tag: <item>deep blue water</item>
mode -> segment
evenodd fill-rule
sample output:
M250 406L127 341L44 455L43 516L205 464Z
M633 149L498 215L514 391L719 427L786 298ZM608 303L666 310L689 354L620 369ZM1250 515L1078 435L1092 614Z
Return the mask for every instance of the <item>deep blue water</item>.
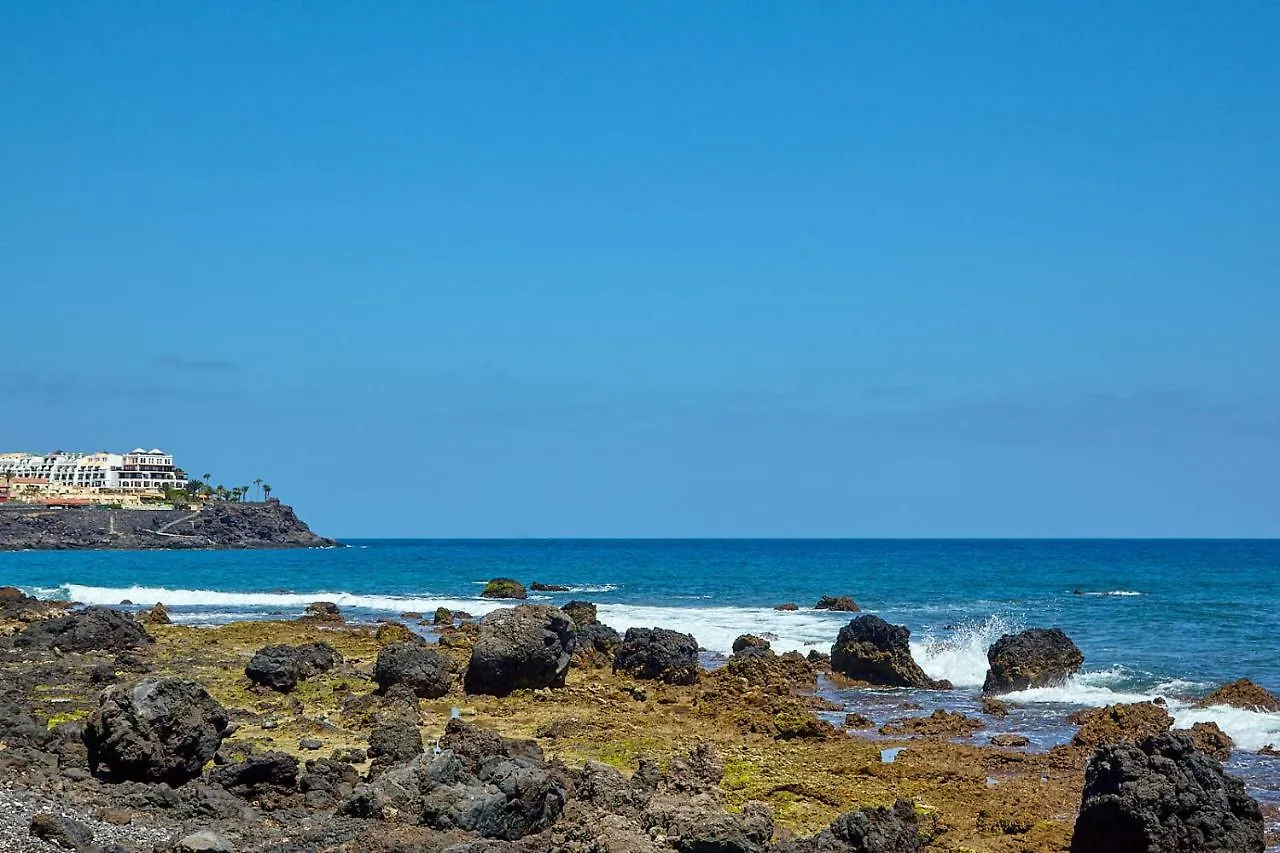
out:
M309 600L337 600L349 617L369 619L409 611L429 612L439 605L480 614L501 604L477 598L485 580L498 575L572 586L573 592L542 596L553 604L580 597L599 603L601 619L617 628L656 624L693 633L710 653L727 652L734 637L748 631L774 637L774 649L827 649L848 616L811 610L821 594L851 595L865 609L912 629L915 656L932 676L952 679L957 691L908 696L923 706L974 710L985 669L985 648L1003 632L1034 626L1062 626L1085 652L1087 670L1062 687L1014 694L1015 714L992 727L1029 733L1041 748L1070 736L1063 716L1076 707L1165 696L1180 726L1201 719L1216 721L1239 742L1238 769L1264 788L1280 788L1280 762L1251 754L1267 743L1280 744L1280 716L1220 708L1194 710L1190 701L1219 683L1244 676L1280 692L1276 609L1280 601L1280 541L941 541L598 540L442 541L355 541L337 549L203 552L0 552L0 583L89 603L116 604L127 598L143 606L162 600L180 621L207 623L270 615L297 615ZM830 695L880 721L901 714L902 693L834 692ZM794 614L772 609L782 601L802 605Z

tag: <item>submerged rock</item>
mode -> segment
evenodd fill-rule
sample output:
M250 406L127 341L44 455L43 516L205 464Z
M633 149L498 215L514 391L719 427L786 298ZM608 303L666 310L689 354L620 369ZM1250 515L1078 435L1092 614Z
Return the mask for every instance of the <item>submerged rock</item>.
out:
M520 605L513 608L494 611L483 618L464 678L465 692L501 696L505 696L515 690L563 686L574 644L573 634L574 624L560 609L544 605Z
M1187 734L1170 732L1135 743L1104 745L1091 759L1086 772L1083 796L1070 849L1074 853L1196 853L1229 850L1233 853L1261 853L1264 849L1263 820L1259 804L1245 792L1243 783L1225 773L1219 763L1201 754Z
M15 638L15 645L21 647L51 647L66 652L117 651L145 646L154 643L153 639L135 619L120 611L102 607L91 607L84 610L30 625Z
M373 678L383 692L397 685L406 685L417 697L431 699L438 698L447 694L453 682L453 675L450 669L451 661L443 655L428 648L423 642L416 641L398 642L385 646L379 651L373 672Z
M1081 668L1085 658L1078 648L1060 628L1045 629L1034 628L1015 634L1002 635L988 651L989 670L982 691L988 694L997 694L1060 684Z
M528 599L526 588L518 581L510 578L494 578L487 583L481 595L488 598L517 599Z
M687 685L696 683L698 679L698 642L692 635L661 628L631 628L626 631L613 663L614 672L625 672L636 678L662 681L670 684Z
M833 670L851 678L879 686L950 689L950 682L931 679L912 658L909 646L910 631L904 626L892 625L875 615L864 615L853 620L841 629L831 651L831 665Z
M91 771L108 779L165 783L176 786L199 776L203 767L216 753L227 730L228 717L226 712L198 683L176 679L148 679L132 685L109 687L101 694L99 707L89 718L84 734Z
M1201 700L1196 706L1201 708L1217 705L1224 705L1244 709L1271 713L1280 712L1280 699L1246 677L1217 688Z

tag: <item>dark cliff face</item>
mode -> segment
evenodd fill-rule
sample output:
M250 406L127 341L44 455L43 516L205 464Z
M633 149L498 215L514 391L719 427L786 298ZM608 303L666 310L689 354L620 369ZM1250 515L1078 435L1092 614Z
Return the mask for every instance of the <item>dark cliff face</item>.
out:
M0 505L0 550L134 549L271 548L328 546L335 544L332 540L317 536L288 506L277 504L238 504L227 502L210 502L198 510L134 510L94 508L55 509L14 505Z

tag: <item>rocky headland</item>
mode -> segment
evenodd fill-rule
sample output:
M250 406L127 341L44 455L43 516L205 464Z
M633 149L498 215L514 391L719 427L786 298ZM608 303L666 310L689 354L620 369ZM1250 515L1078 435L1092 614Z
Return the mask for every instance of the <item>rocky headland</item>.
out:
M236 623L207 629L166 623L160 608L132 614L35 600L9 588L0 598L0 849L44 851L448 851L452 853L857 853L1263 850L1263 815L1213 753L1223 746L1212 732L1169 733L1169 717L1155 706L1117 706L1081 718L1082 737L1046 753L1023 751L1012 737L993 747L972 742L981 724L954 712L904 718L873 738L815 693L822 679L838 678L825 655L776 654L765 638L743 635L722 667L699 667L694 637L659 628L618 633L599 623L588 601L562 609L522 604L475 621L443 613L415 624L348 625L334 607L315 605L297 620ZM868 631L863 621L857 639L838 648L843 666L865 657L856 673L911 672L895 631Z
M334 541L317 535L286 505L275 503L238 503L226 501L211 501L196 509L146 510L87 507L55 508L16 504L0 505L0 550L67 550L102 549L125 550L167 549L234 549L320 547L335 545Z

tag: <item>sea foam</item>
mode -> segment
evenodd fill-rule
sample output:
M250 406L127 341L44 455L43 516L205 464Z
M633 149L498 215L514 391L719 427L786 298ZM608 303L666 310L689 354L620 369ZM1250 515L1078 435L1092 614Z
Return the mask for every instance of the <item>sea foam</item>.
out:
M911 655L930 678L949 680L956 688L979 687L984 683L988 668L987 650L1001 635L1018 631L1018 626L1012 621L1000 616L992 616L983 621L964 623L944 636L928 636L910 642Z

